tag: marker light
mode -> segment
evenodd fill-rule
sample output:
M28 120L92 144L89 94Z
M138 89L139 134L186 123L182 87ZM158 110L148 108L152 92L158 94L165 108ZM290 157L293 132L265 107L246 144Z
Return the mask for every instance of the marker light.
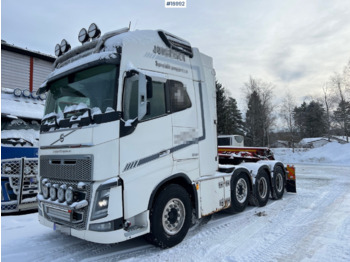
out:
M83 43L82 44L88 41L89 40L89 36L86 29L84 28L82 28L79 33L78 38L79 42Z
M17 97L20 97L22 94L22 90L18 88L17 87L14 91L14 95Z
M96 38L100 36L101 35L101 31L100 30L95 23L93 23L89 26L88 33L89 37L92 38Z
M61 46L61 52L64 53L70 50L71 48L70 44L64 39L61 41L60 48Z
M57 57L61 55L62 54L61 50L61 46L58 44L56 44L55 49L55 54Z
M23 92L23 96L29 98L31 94L29 90L24 90Z

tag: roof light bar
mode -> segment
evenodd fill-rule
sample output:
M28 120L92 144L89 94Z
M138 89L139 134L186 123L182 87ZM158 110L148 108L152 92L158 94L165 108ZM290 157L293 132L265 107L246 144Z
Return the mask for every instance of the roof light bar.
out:
M89 26L88 31L88 33L89 37L93 39L99 37L101 35L101 31L100 30L95 23L93 23Z
M61 52L64 53L70 50L71 48L70 44L66 41L68 40L63 39L61 42Z
M14 91L14 95L17 97L20 97L22 94L22 90L18 88L17 87Z
M88 41L89 41L89 36L86 29L84 28L82 28L79 33L78 38L79 42L83 43L82 44Z
M29 98L31 94L29 90L23 90L23 96Z

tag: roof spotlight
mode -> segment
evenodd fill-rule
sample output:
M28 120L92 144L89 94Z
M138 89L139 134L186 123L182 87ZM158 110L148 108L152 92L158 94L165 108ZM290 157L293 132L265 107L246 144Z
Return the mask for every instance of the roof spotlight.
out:
M58 43L55 47L55 54L57 57L61 55L62 54L61 49L60 43L59 45Z
M46 100L47 97L45 93L41 93L43 94L40 94L39 98L42 100Z
M31 94L29 90L24 90L23 92L23 96L29 98Z
M83 43L82 44L88 41L89 40L89 36L86 29L84 28L82 28L79 33L78 38L79 42Z
M69 44L64 38L61 42L60 48L61 46L61 52L64 53L70 50L71 48L70 44Z
M22 94L22 90L18 88L17 87L14 91L14 95L17 97L20 97Z
M95 23L93 23L89 26L88 30L88 34L90 38L96 38L100 36L101 35L101 31L100 30Z
M40 97L35 93L37 92L33 92L32 91L31 96L33 99L37 99Z

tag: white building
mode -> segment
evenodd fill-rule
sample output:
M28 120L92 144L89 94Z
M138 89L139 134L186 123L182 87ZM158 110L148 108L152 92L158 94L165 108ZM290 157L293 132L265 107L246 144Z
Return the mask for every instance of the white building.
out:
M36 91L52 70L52 66L54 61L55 61L55 57L44 54L37 52L32 51L11 45L2 40L1 43L1 88L7 88L14 89L19 88L23 90L28 90L31 92Z

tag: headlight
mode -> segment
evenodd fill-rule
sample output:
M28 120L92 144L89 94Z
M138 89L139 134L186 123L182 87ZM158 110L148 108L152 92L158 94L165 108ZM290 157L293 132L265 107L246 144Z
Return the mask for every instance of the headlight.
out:
M91 220L94 220L102 218L107 216L108 214L109 197L110 193L110 188L107 189L97 190L96 193L93 210L92 213Z
M31 172L32 171L30 166L28 165L27 164L24 168L24 173L25 175L29 175Z
M66 185L61 185L58 190L57 193L57 195L59 202L64 202L65 198L65 195Z
M65 197L68 204L71 204L73 201L74 193L72 187L69 187L65 192Z
M52 201L53 199L53 201L57 199L57 191L55 187L53 186L51 186L49 192L50 190L50 197Z
M38 165L34 165L33 170L34 174L37 175L38 173Z

